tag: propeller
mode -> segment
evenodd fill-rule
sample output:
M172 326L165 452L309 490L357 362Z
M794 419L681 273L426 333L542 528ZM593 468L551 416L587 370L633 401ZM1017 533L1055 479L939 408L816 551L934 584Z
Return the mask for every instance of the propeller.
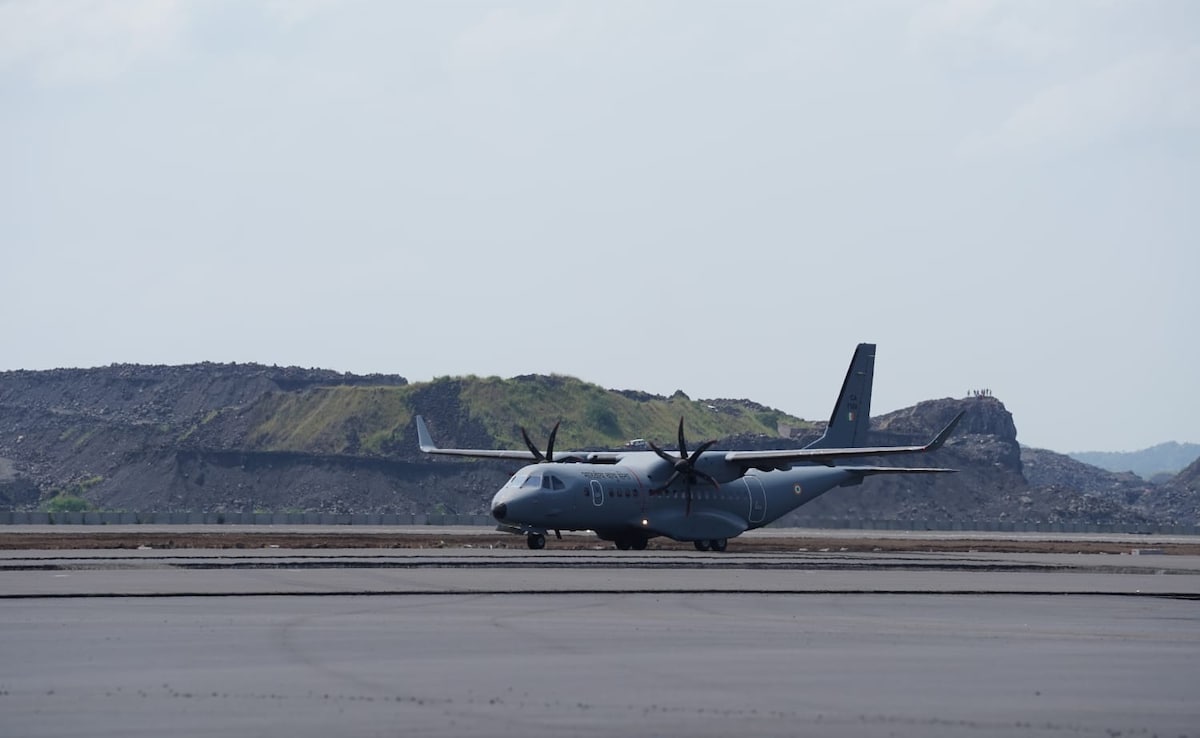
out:
M533 443L524 427L520 427L521 434L524 441L538 463L547 462L553 462L553 451L555 440L561 421L559 421L553 428L549 436L546 451L544 455Z
M553 428L549 436L546 452L543 454L532 441L524 427L520 427L522 437L526 445L533 455L536 463L581 463L584 459L578 456L570 455L556 459L553 452L556 437L561 421L559 421Z
M689 455L684 432L684 421L681 416L678 431L678 458L668 454L651 441L647 442L651 449L660 457L672 465L673 470L671 475L664 484L652 491L659 492L665 491L673 483L681 477L685 480L686 500L686 514L690 515L692 500L692 487L697 479L701 479L719 488L717 480L707 473L695 468L695 461L709 448L716 443L716 439L703 442Z

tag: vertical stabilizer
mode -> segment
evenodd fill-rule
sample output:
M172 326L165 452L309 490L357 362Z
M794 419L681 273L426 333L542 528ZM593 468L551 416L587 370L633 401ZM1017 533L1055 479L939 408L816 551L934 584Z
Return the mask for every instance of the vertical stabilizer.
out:
M876 344L861 343L857 346L826 430L823 436L807 446L807 448L849 448L866 445L869 423Z

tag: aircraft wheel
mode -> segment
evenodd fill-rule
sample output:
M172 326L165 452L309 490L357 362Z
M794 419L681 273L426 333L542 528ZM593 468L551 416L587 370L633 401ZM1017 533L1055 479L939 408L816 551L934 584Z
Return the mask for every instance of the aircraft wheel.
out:
M638 536L633 539L632 545L632 549L640 551L647 549L648 539L643 536Z
M694 540L694 546L697 551L708 551L710 547L710 541L706 540Z
M544 534L535 533L527 534L527 545L529 549L537 550L544 549L546 544L546 540Z
M616 548L620 550L628 550L632 547L632 542L629 538L621 536L617 538L615 542Z
M719 552L724 552L727 547L727 539L721 538L723 539L713 539L710 543L711 550Z

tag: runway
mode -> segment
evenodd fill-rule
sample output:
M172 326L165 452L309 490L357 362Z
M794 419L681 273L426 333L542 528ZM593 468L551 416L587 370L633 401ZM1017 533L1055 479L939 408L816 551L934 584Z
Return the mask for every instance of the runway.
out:
M412 550L212 550L4 551L0 561L0 734L30 736L295 735L584 736L634 735L1035 736L1200 736L1200 556L845 552L739 553L493 550L457 548Z

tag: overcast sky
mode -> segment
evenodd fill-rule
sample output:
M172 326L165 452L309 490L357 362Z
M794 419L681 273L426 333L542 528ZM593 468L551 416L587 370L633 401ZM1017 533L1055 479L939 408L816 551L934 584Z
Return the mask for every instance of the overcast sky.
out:
M416 382L446 375L568 374L608 387L705 397L745 397L808 418L826 418L856 342L878 342L874 414L987 387L1013 412L1021 443L1060 451L1137 449L1168 440L1200 442L1200 328L1200 4L1192 2L520 2L0 0L0 369L235 361L401 374Z

